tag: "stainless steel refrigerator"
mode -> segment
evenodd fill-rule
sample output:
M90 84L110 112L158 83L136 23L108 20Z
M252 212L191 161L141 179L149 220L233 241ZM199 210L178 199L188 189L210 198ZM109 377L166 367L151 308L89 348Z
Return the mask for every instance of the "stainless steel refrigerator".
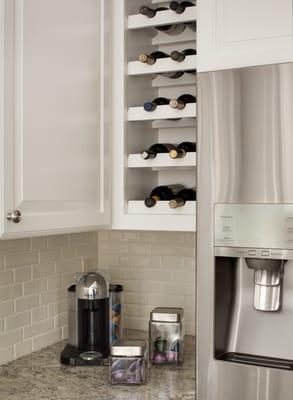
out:
M198 74L198 190L197 309L197 400L293 400L293 64L281 64Z

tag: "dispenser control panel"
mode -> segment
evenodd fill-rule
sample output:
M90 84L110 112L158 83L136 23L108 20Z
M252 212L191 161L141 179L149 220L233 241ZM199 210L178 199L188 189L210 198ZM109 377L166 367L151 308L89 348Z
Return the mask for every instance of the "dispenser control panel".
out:
M248 258L261 259L272 259L289 260L293 260L293 250L283 249L255 249L239 247L234 247L230 246L224 247L220 247L216 246L215 249L215 257L234 257L238 258L242 257L246 259Z
M215 204L215 246L224 246L252 248L250 251L252 256L255 248L272 249L293 249L293 204ZM263 250L263 257L269 257L268 250Z

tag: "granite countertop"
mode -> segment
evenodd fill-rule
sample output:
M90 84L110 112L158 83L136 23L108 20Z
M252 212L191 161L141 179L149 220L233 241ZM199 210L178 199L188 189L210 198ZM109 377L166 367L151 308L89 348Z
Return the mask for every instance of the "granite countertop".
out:
M111 386L108 382L108 367L71 367L59 364L60 354L66 342L60 342L24 357L18 359L5 365L0 366L0 400L111 400L195 400L195 337L187 336L185 340L184 364L180 366L151 366L149 382L142 386ZM125 336L137 339L146 338L147 333L139 331L128 331Z

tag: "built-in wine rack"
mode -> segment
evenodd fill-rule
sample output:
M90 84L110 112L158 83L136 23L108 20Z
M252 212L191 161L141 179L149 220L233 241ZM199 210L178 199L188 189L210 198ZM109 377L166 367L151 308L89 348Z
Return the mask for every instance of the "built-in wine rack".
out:
M183 110L174 109L168 105L160 105L152 112L144 111L144 103L157 97L176 98L186 93L196 96L196 75L188 72L197 70L197 55L187 55L182 62L173 61L170 57L158 59L153 65L145 64L138 60L139 53L149 54L155 51L160 51L170 54L172 50L196 49L196 32L189 26L196 21L197 7L188 7L180 15L171 10L160 11L151 19L139 13L140 7L146 4L154 8L161 6L168 7L169 2L154 0L152 4L141 0L122 0L115 3L114 17L113 60L113 161L114 165L113 182L114 191L113 200L114 228L123 229L138 229L195 231L196 222L196 201L189 201L182 207L171 209L166 201L158 202L153 208L147 208L144 204L144 200L153 188L160 185L181 184L189 188L196 187L196 152L188 152L184 158L173 159L167 154L159 154L154 158L144 160L139 153L154 143L171 143L178 144L184 141L196 142L196 103L188 103ZM160 31L156 31L156 27L172 24L186 24L184 31L177 35L169 35ZM162 75L164 72L186 71L180 78L172 79Z

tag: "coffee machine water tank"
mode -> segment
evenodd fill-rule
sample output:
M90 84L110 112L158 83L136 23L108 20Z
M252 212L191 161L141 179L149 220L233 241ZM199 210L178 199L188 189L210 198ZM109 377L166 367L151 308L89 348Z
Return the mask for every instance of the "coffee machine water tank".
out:
M61 355L61 362L65 364L74 365L102 365L109 355L109 286L106 280L101 274L94 272L82 274L76 274L76 284L72 285L68 288L69 310L69 328L68 343Z
M78 348L85 351L79 357L90 360L96 358L101 358L109 356L109 290L108 285L104 277L97 273L88 273L88 274L80 276L76 286L76 294L78 302Z

